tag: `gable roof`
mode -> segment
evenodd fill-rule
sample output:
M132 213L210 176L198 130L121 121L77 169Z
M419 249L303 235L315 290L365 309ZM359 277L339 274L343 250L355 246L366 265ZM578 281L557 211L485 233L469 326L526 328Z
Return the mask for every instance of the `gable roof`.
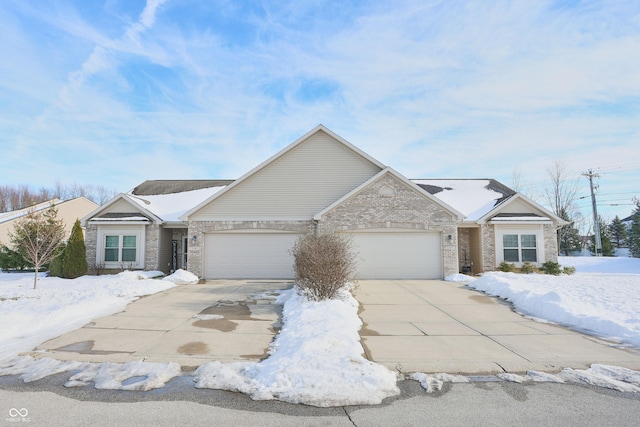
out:
M321 220L322 216L353 196L372 183L376 181L386 174L390 174L414 189L418 192L444 209L450 212L460 220L464 219L464 214L437 198L420 186L405 177L390 167L386 167L377 174L321 211L314 215L314 220Z
M464 215L466 221L476 221L482 217L509 198L516 194L514 190L493 179L413 179L412 182L431 194L436 198L450 206Z
M87 221L124 221L128 222L137 221L164 223L179 222L179 217L187 210L229 185L234 180L147 180L127 193L121 193L106 204L91 213L83 219L83 224ZM131 212L109 212L109 208L122 199L133 207Z
M21 217L26 215L32 211L38 211L42 210L47 209L53 205L58 205L61 203L60 199L55 198L50 200L43 202L27 207L6 212L0 213L0 223L7 222Z
M520 193L517 193L506 199L478 219L477 223L483 223L487 221L498 222L529 221L551 221L559 225L565 225L570 223L532 200ZM539 213L526 212L512 213L503 213L499 212L517 201L522 201L528 205L533 209Z
M230 192L254 175L268 167L300 145L309 140L314 135L321 132L325 133L344 147L374 165L381 170L387 167L381 163L350 143L321 124L320 124L292 143L233 182L222 190L197 205L183 214L180 219L185 220L215 200Z

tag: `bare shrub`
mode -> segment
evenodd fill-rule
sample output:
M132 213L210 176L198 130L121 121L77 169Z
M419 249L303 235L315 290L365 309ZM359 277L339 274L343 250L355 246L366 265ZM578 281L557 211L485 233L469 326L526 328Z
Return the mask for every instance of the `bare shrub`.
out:
M306 296L309 300L320 301L334 298L341 289L346 288L355 275L356 256L351 250L351 241L347 236L336 234L324 234L320 235L306 234L298 239L290 252L294 258L294 270L296 274L296 288L298 293Z

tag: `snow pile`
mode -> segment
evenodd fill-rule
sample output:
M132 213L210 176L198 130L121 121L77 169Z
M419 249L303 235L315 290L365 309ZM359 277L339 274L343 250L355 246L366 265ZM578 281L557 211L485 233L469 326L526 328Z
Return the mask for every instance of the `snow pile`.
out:
M419 382L426 391L428 393L439 391L441 390L445 382L458 383L468 383L469 379L465 376L442 373L432 374L418 373L414 373L409 376L409 378Z
M463 274L457 273L458 274L453 274L448 276L444 278L445 281L452 282L470 282L477 279L474 278L474 277Z
M79 371L71 377L64 387L86 386L93 382L96 389L103 389L137 391L146 391L163 387L171 379L182 374L180 366L176 363L154 363L138 361L121 364L117 363L95 363L72 361L61 361L49 358L34 359L28 355L15 358L8 362L0 363L0 376L7 375L18 375L26 383L38 380L50 375L71 371Z
M114 363L87 364L80 372L73 375L65 385L65 387L85 386L93 382L96 389L122 390L133 391L146 391L163 387L169 380L182 374L180 365L176 363L155 363L136 361L122 364Z
M542 319L564 325L599 336L640 347L640 274L578 273L568 276L556 276L540 274L524 274L491 272L468 284L470 287L510 301L518 312L537 319Z
M585 370L576 370L569 368L564 369L560 372L559 376L568 381L580 382L601 387L612 389L624 392L640 392L640 372L621 367L598 364L592 364L590 368Z
M279 400L322 407L363 404L379 404L384 398L399 394L396 374L387 368L364 359L358 331L362 324L357 314L358 302L346 291L339 299L316 302L310 301L291 290L283 292L281 298L286 298L283 310L283 327L271 346L269 358L258 363L244 362L225 364L214 362L203 365L194 373L197 388L211 388L238 391L248 394L255 400Z
M9 375L20 375L20 378L26 383L38 380L47 376L69 371L83 368L87 363L74 361L61 361L50 358L33 359L31 356L21 356L4 362L0 362L0 376Z
M563 383L570 382L586 384L607 388L623 392L640 393L640 372L622 367L598 364L592 364L589 369L581 370L566 368L557 374L553 374L535 371L528 371L526 375L521 375L510 373L497 374L496 378L503 381L519 383L534 382L546 382ZM423 388L429 393L440 391L445 382L456 383L465 383L470 382L469 378L464 376L445 374L436 374L412 373L409 378L420 382Z
M198 283L199 279L196 275L192 273L182 269L178 269L172 274L162 279L168 281L178 284L193 284Z
M100 276L84 276L73 280L57 278L39 277L37 289L33 290L33 274L0 273L0 351L0 360L10 358L23 351L30 351L39 344L62 334L79 328L96 318L116 313L125 309L126 305L141 296L155 293L176 286L170 282L146 278L147 273L126 271L116 275Z

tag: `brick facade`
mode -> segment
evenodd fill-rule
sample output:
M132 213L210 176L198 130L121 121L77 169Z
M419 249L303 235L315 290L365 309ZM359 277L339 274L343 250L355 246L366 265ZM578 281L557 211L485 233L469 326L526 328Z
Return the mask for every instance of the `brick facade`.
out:
M457 218L438 204L430 200L416 189L391 174L386 174L323 215L318 225L318 231L322 233L371 229L393 229L433 231L440 232L442 236L443 271L445 276L459 272L458 271Z

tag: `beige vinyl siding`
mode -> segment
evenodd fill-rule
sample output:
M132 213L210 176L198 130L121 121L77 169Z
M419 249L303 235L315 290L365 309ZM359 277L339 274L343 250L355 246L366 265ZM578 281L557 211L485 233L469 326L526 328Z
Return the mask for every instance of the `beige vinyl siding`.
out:
M136 212L140 210L130 203L124 200L120 199L111 205L100 214L109 213L127 213Z
M307 219L379 172L381 168L324 132L317 132L272 162L246 178L236 186L204 207L189 219L196 221L219 220L288 219Z
M506 206L504 208L500 209L500 213L515 213L513 214L522 213L535 213L542 216L547 216L543 212L531 206L531 205L520 199L514 201Z

